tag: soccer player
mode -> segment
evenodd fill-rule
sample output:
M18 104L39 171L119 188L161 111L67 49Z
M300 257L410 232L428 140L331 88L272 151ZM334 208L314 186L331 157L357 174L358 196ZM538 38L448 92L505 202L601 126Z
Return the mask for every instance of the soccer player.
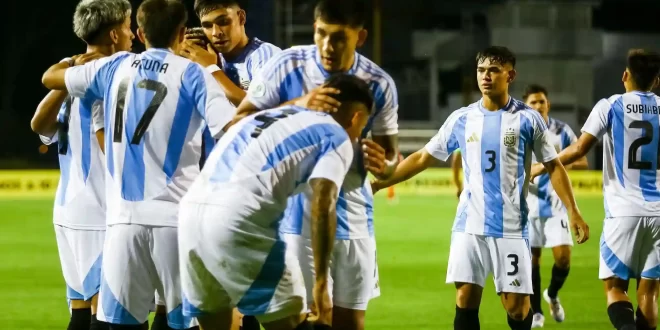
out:
M622 80L626 93L600 100L595 106L582 129L582 133L578 141L561 152L559 156L562 163L570 164L580 159L603 138L603 180L605 216L600 246L599 278L604 281L608 306L607 310L611 321L615 328L621 330L657 329L657 297L660 280L660 191L658 187L660 98L650 91L660 80L660 54L644 50L631 50L628 55L627 64ZM636 321L632 303L627 295L629 280L633 278L638 278ZM531 173L533 177L544 172L536 165Z
M553 186L568 209L571 225L581 244L589 238L588 228L577 208L566 171L557 159L555 148L549 141L547 127L540 114L508 95L508 86L516 77L514 54L506 48L494 46L477 53L477 78L482 95L481 100L452 113L437 133L424 148L411 155L399 164L389 180L373 182L374 191L408 179L432 165L436 159L446 161L454 150L461 148L464 172L464 189L461 196L453 229L446 282L455 284L457 290L454 329L480 329L478 311L486 278L492 271L496 288L508 316L508 323L511 329L531 329L532 319L529 297L532 293L531 260L528 239L526 194L532 151L548 170Z
M193 36L186 34L186 40L179 51L179 55L190 59L209 69L215 79L222 87L230 102L237 106L243 99L252 79L269 59L275 54L281 51L278 47L255 38L249 38L245 31L246 15L245 9L241 7L239 0L195 0L194 9L200 19L204 35L211 42L205 45ZM202 160L202 164L214 146L215 140L211 138L209 131L205 129L203 133L204 145Z
M103 159L102 148L94 133L102 137L103 123L92 119L94 112L100 111L101 103L91 98L69 96L66 91L55 90L48 93L38 106L31 123L32 128L46 145L57 142L61 174L56 195L53 215L56 239L71 312L68 330L98 329L102 326L97 319L97 300L101 282L101 264L106 225L105 216L105 193L104 180L105 163ZM87 44L87 53L63 60L65 66L80 65L103 56L108 56L118 51L130 50L134 36L131 30L131 4L126 0L82 0L76 7L73 19L74 33Z
M343 104L331 115L295 106L283 106L246 117L230 128L213 150L204 169L182 201L181 213L180 258L183 291L186 299L184 309L188 315L197 317L204 330L228 330L232 307L236 306L242 314L256 316L267 330L313 329L306 319L305 288L299 263L282 239L278 229L290 196L307 187L312 190L312 247L315 273L313 299L317 312L314 321L327 326L332 322L332 304L329 296L330 266L337 220L337 201L339 190L352 162L354 152L353 145L359 137L369 117L373 102L368 84L354 76L343 74L330 77L325 86L342 91L336 98Z
M294 104L316 110L333 111L340 103L335 98L337 90L322 86L324 79L334 73L349 73L367 81L375 98L375 108L361 138L371 133L373 140L361 139L368 157L363 157L363 153L358 153L341 189L338 202L337 246L333 253L332 267L333 327L344 330L360 330L364 328L364 318L369 300L380 295L376 258L373 219L373 196L366 178L366 168L384 179L393 169L398 161L398 113L398 104L396 88L393 80L387 73L370 60L356 52L356 48L365 42L368 31L364 29L366 10L363 1L349 0L322 0L315 6L314 45L295 47L283 51L271 58L251 84L246 97L238 108L238 118L261 109L267 109L283 104ZM313 258L309 251L310 196L308 191L293 198L281 229L290 247L298 252L307 285L308 300L311 301L313 272Z
M569 273L570 265L572 240L570 230L567 223L568 216L565 208L553 190L548 175L541 176L537 183L530 182L528 198L530 229L529 233L532 256L532 281L534 293L531 298L531 302L534 313L532 328L542 328L545 320L541 306L541 285L540 264L542 248L551 248L555 260L552 270L552 276L549 287L543 293L543 297L549 305L551 316L558 322L563 322L565 317L564 310L558 297L558 293L565 281ZM557 151L561 151L578 140L576 136L568 124L548 116L550 105L547 89L537 84L533 84L526 87L522 100L530 107L539 112L547 125L549 142L554 146ZM581 169L588 168L586 157L564 168ZM537 162L534 156L533 163Z
M44 74L43 83L48 88L68 91L72 96L102 99L105 111L107 226L102 267L103 271L98 318L111 324L111 329L138 329L146 320L156 291L165 301L167 309L166 323L164 319L154 319L154 329L185 329L190 327L192 320L183 317L179 273L177 241L178 203L199 172L198 161L201 149L201 128L204 122L215 136L219 136L223 128L235 114L235 110L209 72L199 65L174 54L183 38L187 16L185 6L178 0L145 0L138 9L138 37L148 48L142 55L124 52L80 66L69 68L67 64L55 64Z

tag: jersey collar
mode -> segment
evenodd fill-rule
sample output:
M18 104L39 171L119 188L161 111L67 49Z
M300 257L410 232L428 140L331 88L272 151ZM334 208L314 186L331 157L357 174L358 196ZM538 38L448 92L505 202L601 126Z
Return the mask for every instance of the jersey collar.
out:
M502 108L496 111L491 111L487 109L483 106L483 97L479 100L478 105L479 110L484 114L487 115L495 115L499 114L500 111L508 111L512 105L513 103L513 99L510 95L507 104Z

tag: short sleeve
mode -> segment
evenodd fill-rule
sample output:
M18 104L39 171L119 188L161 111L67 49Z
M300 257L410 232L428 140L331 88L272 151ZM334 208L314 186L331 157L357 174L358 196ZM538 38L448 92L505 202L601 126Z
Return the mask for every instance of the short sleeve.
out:
M222 89L213 76L199 65L195 63L190 63L185 72L183 78L183 87L193 100L196 109L205 121L207 127L213 137L218 138L222 133L222 129L232 120L236 113L236 108L230 103Z
M453 152L459 149L459 145L453 130L456 123L463 115L460 111L455 111L445 122L436 134L425 146L425 150L435 158L442 161L446 161Z
M67 69L65 73L65 84L68 92L71 96L79 98L88 97L92 97L96 99L102 99L106 86L109 82L109 73L113 65L120 59L126 57L129 53L125 52L121 52L112 56L99 59L79 66L75 66Z
M600 140L602 139L603 135L607 132L609 111L611 111L612 105L607 99L601 99L594 107L591 112L583 127L582 126L582 131L591 135L595 137Z
M280 96L280 90L282 83L285 79L286 75L287 62L291 61L290 57L291 51L281 51L270 58L254 76L246 95L247 100L258 109L263 110L274 108L289 100L282 100Z
M96 132L100 130L105 128L103 102L101 101L96 101L92 106L92 114L93 128L94 132Z
M351 165L353 158L353 147L348 138L342 144L337 147L329 147L321 156L314 167L311 174L308 179L308 182L314 179L321 178L329 180L335 183L339 189L342 185L346 175Z
M567 125L565 125L564 129L563 129L561 134L562 150L566 148L577 141L577 137L571 128Z
M398 134L398 111L399 107L397 89L392 79L388 75L387 83L382 85L383 87L376 85L377 87L373 92L375 100L377 114L374 119L372 129L372 135L383 136Z
M557 158L557 152L555 146L551 143L547 126L544 120L537 112L530 110L532 121L533 150L536 159L543 163L548 162L556 158Z
M250 77L257 77L261 70L270 59L277 54L281 52L280 48L271 44L263 43L257 50L253 52L250 58L250 62L249 71Z

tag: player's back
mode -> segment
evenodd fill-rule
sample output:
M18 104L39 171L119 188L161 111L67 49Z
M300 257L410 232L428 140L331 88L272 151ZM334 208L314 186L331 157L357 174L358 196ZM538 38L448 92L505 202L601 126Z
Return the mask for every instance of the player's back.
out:
M105 196L104 175L105 165L102 153L95 135L96 130L101 128L93 119L93 114L102 106L101 102L83 98L67 97L58 114L58 130L52 138L41 136L42 141L47 144L57 142L60 167L60 178L55 199L54 223L68 228L94 230L105 230Z
M218 87L210 83L200 66L184 58L162 49L150 49L140 54L125 53L115 58L106 71L109 76L105 100L106 138L112 142L106 152L108 175L108 223L130 223L177 226L178 203L199 173L198 161L201 153L201 129L204 118L211 116L210 111L221 111L225 109L210 109L209 102L225 97ZM215 127L212 133L217 134L220 128Z
M304 187L321 158L338 156L344 160L345 168L325 169L342 172L342 178L352 160L353 148L346 132L330 115L306 110L296 106L286 106L264 111L245 118L230 128L213 149L202 172L185 198L187 202L215 205L228 208L240 213L244 221L225 224L233 228L241 228L255 224L263 228L271 228L274 222L279 221L287 204L287 198L299 191Z
M602 100L595 106L607 128L603 142L603 179L606 217L635 216L658 216L660 212L660 190L658 182L660 178L659 163L660 145L659 141L660 137L659 119L660 115L660 97L650 92L632 92L619 95L615 95L606 100ZM589 125L585 124L585 131Z

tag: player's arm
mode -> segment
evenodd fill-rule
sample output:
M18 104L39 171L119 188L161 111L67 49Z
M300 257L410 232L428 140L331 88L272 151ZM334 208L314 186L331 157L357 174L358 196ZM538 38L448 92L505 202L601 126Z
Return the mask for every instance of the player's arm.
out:
M398 104L396 87L394 83L391 79L387 79L386 82L379 85L383 93L378 93L375 100L376 108L376 114L373 120L371 136L375 146L371 145L368 140L363 144L366 158L365 165L370 165L367 169L378 179L385 180L392 176L399 161L398 134ZM374 159L381 170L377 171L373 169L373 165Z
M556 192L563 204L567 209L572 229L577 238L578 243L584 243L589 237L589 228L582 218L581 214L577 206L570 181L566 170L558 158L554 145L549 142L548 135L548 131L545 123L539 115L534 117L533 150L537 159L539 159L549 174L551 183Z
M57 116L68 94L66 91L53 90L46 95L39 104L31 121L31 127L34 132L45 137L53 137L57 131Z
M104 113L103 102L99 101L93 104L92 109L93 129L101 150L105 154L105 145L104 126L105 124L104 119Z
M461 154L460 150L456 150L452 155L451 169L452 171L453 182L457 189L457 196L459 197L462 192L463 188L463 184L461 180L460 173L462 169L462 161Z
M229 124L236 113L236 108L229 102L220 86L214 82L213 76L200 65L192 62L187 68L183 76L182 91L192 98L196 109L204 119L209 130L213 138L218 139L228 127Z
M42 84L47 88L51 90L66 90L67 86L65 81L66 77L65 76L66 72L70 67L79 66L95 60L105 56L104 54L93 52L74 56L70 58L65 59L58 63L53 65L46 71L42 77Z

